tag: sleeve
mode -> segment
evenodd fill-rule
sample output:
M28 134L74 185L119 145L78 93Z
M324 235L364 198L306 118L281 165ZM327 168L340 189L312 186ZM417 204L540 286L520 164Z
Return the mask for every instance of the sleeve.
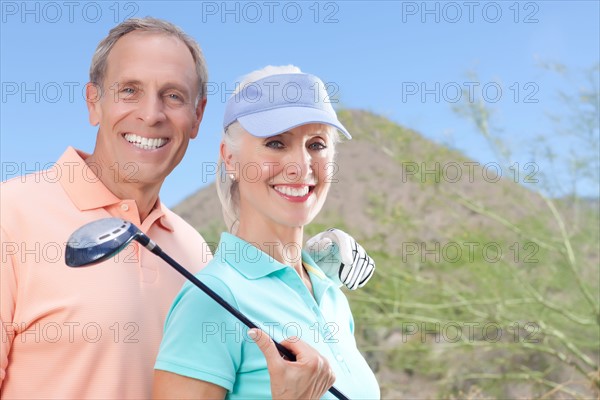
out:
M10 240L8 234L0 227L1 258L2 257L0 268L0 322L1 326L0 361L0 389L5 378L8 365L8 358L15 335L17 334L18 326L14 321L14 317L16 305L17 289L17 275L15 269L14 254L18 254L18 244Z
M236 372L240 366L243 342L247 328L220 305L198 288L188 282L174 301L165 323L164 334L154 369L162 370L212 383L232 391L236 378ZM208 286L236 308L235 298L227 286L215 276L199 274L199 278Z

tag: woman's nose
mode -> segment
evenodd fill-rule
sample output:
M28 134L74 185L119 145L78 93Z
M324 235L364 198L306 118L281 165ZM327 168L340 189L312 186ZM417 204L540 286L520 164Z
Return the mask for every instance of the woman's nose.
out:
M305 179L313 174L312 159L310 154L307 149L303 147L300 147L294 151L292 156L289 161L285 167L286 175L290 177L290 181L299 182Z

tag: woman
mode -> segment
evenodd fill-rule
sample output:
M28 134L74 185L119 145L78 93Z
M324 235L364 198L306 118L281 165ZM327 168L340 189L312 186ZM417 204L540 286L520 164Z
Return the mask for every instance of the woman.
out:
M231 233L223 233L214 259L199 274L199 278L263 329L252 332L202 292L187 284L175 300L165 326L165 333L156 364L155 397L229 398L272 398L285 397L273 360L274 346L270 347L263 331L295 352L306 350L306 345L318 352L322 358L313 375L321 380L321 387L303 396L333 398L327 390L334 380L336 388L352 399L379 398L379 390L375 377L357 348L353 335L353 319L345 296L333 282L327 278L307 253L301 251L304 226L313 220L322 207L331 184L335 144L340 130L346 137L352 138L339 121L328 99L324 84L317 77L302 73L297 67L268 67L248 75L240 85L241 89L228 100L224 120L224 134L220 149L220 163L224 179L217 182L225 219ZM290 371L303 361L289 362L276 356Z

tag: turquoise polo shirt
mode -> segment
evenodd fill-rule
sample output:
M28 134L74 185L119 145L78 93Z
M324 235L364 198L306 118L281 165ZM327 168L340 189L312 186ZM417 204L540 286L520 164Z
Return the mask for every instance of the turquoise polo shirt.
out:
M213 260L196 276L277 341L294 336L309 344L328 360L336 375L335 387L351 399L380 399L380 391L374 375L357 348L353 333L353 318L345 295L319 268L306 252L302 251L302 259L312 282L314 298L293 268L280 263L251 244L231 234L223 233ZM175 300L166 319L164 334L155 368L219 385L228 390L227 399L271 398L270 379L265 358L259 348L247 335L248 328L198 288L187 282ZM328 391L322 399L335 399Z

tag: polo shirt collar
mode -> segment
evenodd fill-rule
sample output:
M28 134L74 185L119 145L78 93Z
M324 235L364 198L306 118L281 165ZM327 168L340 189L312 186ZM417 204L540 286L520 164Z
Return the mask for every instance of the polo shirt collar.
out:
M149 221L151 225L156 219L160 226L170 232L174 232L174 228L171 221L169 220L168 215L166 211L166 207L162 203L158 197L156 205L144 222Z
M334 288L336 286L334 284L318 266L309 254L303 250L302 251L303 263L310 277L315 301L320 305L323 298L325 294L330 288Z
M236 236L226 232L222 232L219 244L215 254L214 258L220 261L225 262L238 271L248 279L258 279L285 268L286 266L280 263L269 255L260 250L258 247Z
M262 278L274 273L283 274L292 274L297 277L296 273L292 268L280 263L276 260L253 245L234 235L225 232L222 233L219 245L215 253L214 258L229 265L249 280L254 280ZM308 272L311 279L314 295L314 299L310 296L304 296L303 299L309 305L315 301L319 304L327 291L334 286L333 282L327 277L310 256L310 255L302 249L302 257L303 263Z
M224 231L221 235L220 241L214 257L219 260L225 262L238 271L248 279L259 279L277 271L283 270L288 266L279 262L269 255L262 251L256 246L236 236ZM325 276L309 255L303 249L302 254L303 262L309 271L319 278L324 279Z
M86 164L85 160L90 154L77 150L72 147L68 147L56 164L53 169L58 176L57 178L65 191L73 203L82 211L106 207L114 204L118 204L121 200L110 191L101 181L91 168Z
M174 232L174 228L172 224L169 220L165 211L165 207L160 200L158 197L157 202L157 206L154 211L157 211L159 214L158 221L159 223L162 227L170 232Z
M54 166L47 173L52 175L52 179L58 180L72 202L81 211L104 208L120 203L122 200L112 193L102 182L90 167L86 164L85 160L91 155L69 146ZM168 218L163 205L159 198L154 208L147 219L151 225L156 219L162 227L171 232L175 230Z

